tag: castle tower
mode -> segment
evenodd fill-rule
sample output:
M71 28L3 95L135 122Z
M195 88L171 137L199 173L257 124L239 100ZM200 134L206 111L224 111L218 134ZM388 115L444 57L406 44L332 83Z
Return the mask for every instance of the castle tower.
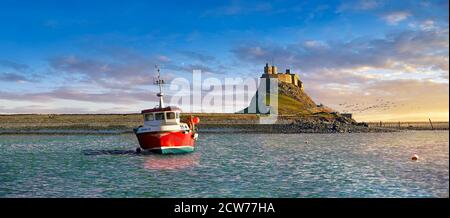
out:
M271 69L272 67L272 74L277 74L277 67L273 65L272 65Z
M269 67L268 63L267 62L264 68L264 74L272 74L272 67Z

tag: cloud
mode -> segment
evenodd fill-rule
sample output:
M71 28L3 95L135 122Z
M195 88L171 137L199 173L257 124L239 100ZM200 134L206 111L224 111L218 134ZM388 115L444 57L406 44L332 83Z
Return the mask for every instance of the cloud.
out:
M21 71L27 69L29 66L25 64L19 63L12 61L8 60L4 60L0 59L0 66L1 66L12 69L17 71Z
M436 28L435 23L433 20L429 19L424 21L423 21L420 26L422 30L428 31L426 30L432 30Z
M334 69L323 69L310 74L304 74L302 80L307 84L324 84L326 79L328 84L333 84L350 85L355 83L359 85L368 83L372 81L381 78L373 75L369 75L364 73L365 68L359 69L355 68L347 69L341 69L338 68Z
M249 45L241 45L231 49L231 52L236 56L238 60L248 62L258 63L260 64L264 62L269 62L275 57L284 59L293 56L292 52L284 47L280 46L258 45Z
M379 7L381 5L381 1L373 0L362 0L362 2L361 0L357 6L358 9L365 10L369 10Z
M98 87L116 90L130 91L148 85L153 84L153 80L156 75L155 65L159 66L163 73L163 78L168 81L174 78L173 70L185 70L188 68L181 67L182 63L172 61L172 56L160 54L148 54L140 52L130 48L114 46L106 46L95 46L89 49L89 55L59 55L48 58L48 64L52 71L60 77L64 75L77 78L77 82L94 87ZM202 58L206 60L208 57L192 52L193 58Z
M386 21L389 25L396 25L402 21L406 20L407 18L411 16L410 12L404 11L394 11L396 12L392 12L385 14L386 15L382 16L382 19Z
M82 82L89 84L95 83L104 87L114 89L131 89L134 87L141 85L151 84L154 73L154 67L156 63L160 63L160 56L158 56L153 59L136 58L132 56L130 57L117 56L110 55L109 61L107 57L103 59L101 57L93 58L84 57L69 55L71 56L59 56L53 57L48 60L49 64L53 71L59 74L64 73L71 75L75 74L80 76L82 78Z
M410 27L414 29L419 29L423 31L430 31L437 30L438 28L435 21L431 19L427 19L420 22L413 22L409 24Z
M181 73L191 73L195 70L200 70L204 73L209 74L227 74L230 66L223 65L220 60L213 56L208 54L194 51L188 51L186 50L177 52L177 53L182 55L181 60L182 61L174 62L165 65L166 69L174 71Z
M155 94L149 91L133 92L109 91L102 92L82 91L76 88L62 88L62 87L50 91L44 92L23 93L9 92L0 92L0 99L7 100L34 101L32 102L51 102L59 99L62 100L71 100L88 102L103 103L128 104L138 103L140 101L154 101L158 100Z
M170 62L171 61L169 57L163 55L159 55L158 57L157 55L157 60L161 62Z
M191 51L182 51L178 53L182 54L184 56L194 60L197 60L201 62L208 62L215 61L215 57L210 55L205 54Z
M224 73L224 70L217 70L213 66L202 63L214 61L214 57L194 52L183 51L182 54L196 60L201 61L198 63L186 64L171 61L168 56L160 55L144 55L129 49L110 47L95 48L96 55L92 56L70 55L64 55L54 56L47 59L51 72L61 78L68 76L65 83L71 85L67 86L56 86L53 90L42 92L30 92L26 93L6 92L0 92L0 99L35 102L57 102L63 100L67 100L90 103L99 105L104 104L113 104L119 107L139 104L158 100L155 95L148 86L153 84L153 79L155 75L154 67L155 63L161 64L165 72L163 78L168 82L176 76L171 71L180 72L186 72L190 73L195 69L199 69L206 73ZM3 79L13 80L14 79L24 79L15 75L5 75ZM167 98L171 98L171 93L166 93ZM216 65L220 68L220 63L215 61Z
M385 69L409 72L411 71L415 72L421 70L435 70L448 71L448 30L441 29L432 31L408 31L396 32L389 34L382 38L357 38L347 41L331 41L323 42L310 40L293 44L282 45L258 43L238 45L230 51L235 55L237 60L257 64L261 64L275 57L277 65L292 66L306 72L313 72L325 68L333 69L338 68L343 68L370 67L376 69Z
M378 8L383 5L383 1L379 0L358 0L354 1L346 1L337 7L337 12L340 13L348 11L361 11L372 10Z
M327 48L328 46L325 42L316 40L307 40L303 42L305 47L314 49L315 48Z
M174 64L172 65L167 65L166 67L169 69L181 72L188 73L192 73L194 69L195 70L201 70L202 73L211 74L224 74L227 72L218 68L213 68L213 67L206 64Z
M37 114L76 114L91 113L94 111L90 111L88 108L78 107L63 107L55 108L42 105L25 105L27 106L11 107L0 107L0 113L11 114L32 114L30 113Z
M31 79L22 75L14 73L0 73L0 81L9 82L16 82L20 83L27 82L36 81L33 79Z
M5 82L12 82L19 83L30 82L34 82L38 81L37 76L30 73L29 70L29 66L26 64L16 62L8 60L1 60L0 58L0 67L6 68L6 70L2 70L2 68L0 68L0 81Z

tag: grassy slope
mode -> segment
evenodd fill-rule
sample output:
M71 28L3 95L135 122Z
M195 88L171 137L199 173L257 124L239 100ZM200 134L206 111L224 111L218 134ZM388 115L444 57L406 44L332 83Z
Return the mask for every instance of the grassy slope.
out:
M317 107L316 103L301 89L291 84L281 83L278 90L278 114L283 115L292 115L305 116L317 114L321 114L325 115L331 112L331 110L321 107Z
M278 102L279 106L278 110L279 114L294 115L305 115L309 114L314 113L314 109L311 108L306 106L300 102L292 98L285 95L279 95L278 98Z

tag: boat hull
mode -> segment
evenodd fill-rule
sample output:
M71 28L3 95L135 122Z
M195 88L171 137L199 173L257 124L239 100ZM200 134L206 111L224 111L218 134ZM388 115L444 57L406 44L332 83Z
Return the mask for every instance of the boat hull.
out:
M195 135L192 131L188 132L181 131L171 132L139 132L135 130L135 133L138 139L141 149L146 150L157 153L164 154L175 154L186 153L191 152L195 150Z
M163 147L155 149L154 149L149 150L155 153L162 154L180 154L193 152L195 149L195 147L193 146L178 146L176 147Z

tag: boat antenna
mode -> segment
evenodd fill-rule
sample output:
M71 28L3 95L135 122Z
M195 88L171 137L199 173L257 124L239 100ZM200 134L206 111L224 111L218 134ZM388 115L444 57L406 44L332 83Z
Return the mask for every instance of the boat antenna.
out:
M159 86L159 93L157 93L157 95L159 98L159 108L163 108L164 107L163 96L164 95L162 91L162 86L165 82L165 81L161 79L160 74L160 70L158 66L159 65L155 65L155 69L157 70L158 74L157 78L154 82L154 84Z

